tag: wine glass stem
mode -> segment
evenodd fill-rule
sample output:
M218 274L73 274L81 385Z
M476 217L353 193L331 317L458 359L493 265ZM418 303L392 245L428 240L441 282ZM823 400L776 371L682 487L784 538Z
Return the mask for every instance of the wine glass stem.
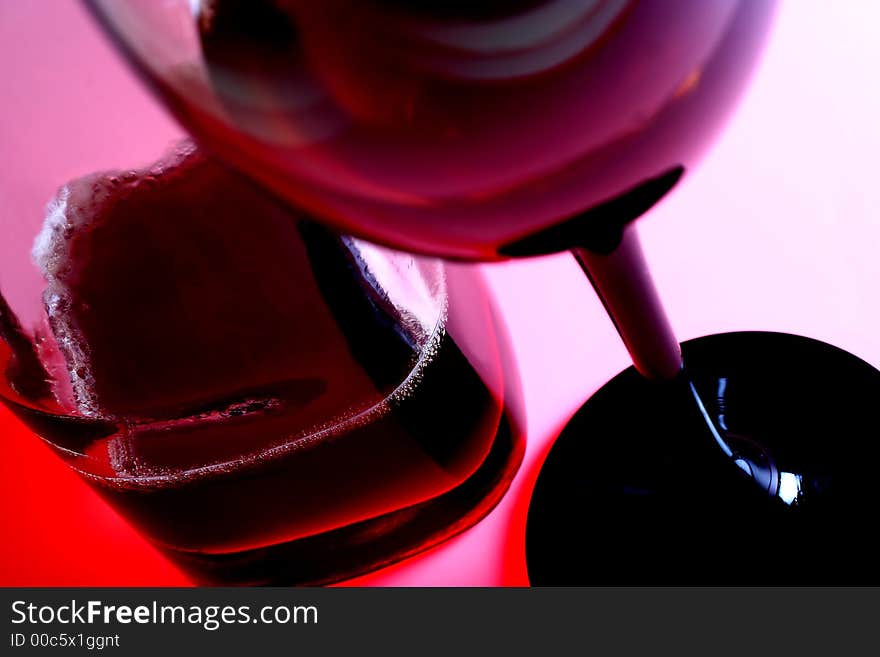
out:
M623 229L622 238L614 250L609 253L599 253L583 247L572 248L572 253L591 282L623 341L637 370L645 377L664 380L674 379L682 369L681 350L656 290L641 248L635 226L630 224Z

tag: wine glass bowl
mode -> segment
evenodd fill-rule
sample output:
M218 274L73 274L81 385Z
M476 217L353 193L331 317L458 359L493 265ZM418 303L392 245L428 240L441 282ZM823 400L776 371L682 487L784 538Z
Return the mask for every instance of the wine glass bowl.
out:
M587 210L622 197L635 196L622 214L616 207L615 222L628 222L663 195L645 197L642 185L669 172L691 167L719 127L749 75L773 14L773 3L735 0L656 2L617 0L470 3L254 1L220 0L123 3L89 0L89 5L135 65L189 131L207 147L284 198L347 232L413 251L458 258L483 260L571 248L569 234L548 243L546 229L565 224L581 238L599 223Z

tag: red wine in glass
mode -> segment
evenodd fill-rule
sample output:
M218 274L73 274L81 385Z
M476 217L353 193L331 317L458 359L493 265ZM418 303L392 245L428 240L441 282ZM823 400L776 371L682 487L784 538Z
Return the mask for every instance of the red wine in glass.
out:
M211 0L171 3L165 8L97 1L90 4L183 123L203 144L286 199L345 230L410 250L459 258L486 259L568 249L578 241L559 226L586 234L596 231L597 217L584 214L626 194L634 198L611 209L609 222L619 224L642 212L666 191L662 183L641 191L641 185L660 176L671 187L678 171L691 165L719 126L752 67L773 6L769 1L576 0L497 2L411 2L380 0Z
M504 333L495 323L486 290L471 276L466 297L455 287L463 283L437 261L413 258L338 235L295 214L249 181L186 144L147 170L99 173L67 183L50 205L32 254L45 279L44 321L33 336L22 330L6 301L0 307L0 395L3 401L122 515L199 582L217 584L322 583L357 574L425 548L475 522L497 502L516 470L523 446L504 409L515 391L504 383L500 351ZM468 304L469 316L463 325L456 304Z
M571 249L605 305L641 376L626 372L589 400L562 434L538 483L530 513L527 547L531 581L544 584L645 581L719 582L877 579L876 561L854 546L871 544L863 534L877 449L857 428L871 422L866 401L878 393L878 372L857 359L822 343L776 334L713 335L679 349L648 274L631 221L646 212L687 174L720 126L746 82L766 36L775 5L771 0L628 0L411 3L393 0L263 1L210 0L160 11L90 0L96 14L129 58L192 134L216 154L289 201L338 228L408 249L456 258L489 260ZM173 12L178 35L162 29ZM797 542L786 550L780 532Z

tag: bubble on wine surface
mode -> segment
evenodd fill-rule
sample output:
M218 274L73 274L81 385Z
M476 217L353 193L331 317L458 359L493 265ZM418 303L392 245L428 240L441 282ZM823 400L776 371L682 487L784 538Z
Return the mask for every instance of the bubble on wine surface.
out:
M64 360L78 415L116 421L123 429L106 444L106 456L114 476L156 486L246 467L376 420L415 390L444 333L446 289L440 261L420 259L349 238L341 238L313 225L306 231L301 216L184 141L151 166L138 170L96 173L67 183L48 205L44 223L34 242L33 258L47 282L43 297L49 324ZM381 375L379 379L353 350L352 334L369 328L344 314L353 303L382 326L373 336L392 341L371 344Z

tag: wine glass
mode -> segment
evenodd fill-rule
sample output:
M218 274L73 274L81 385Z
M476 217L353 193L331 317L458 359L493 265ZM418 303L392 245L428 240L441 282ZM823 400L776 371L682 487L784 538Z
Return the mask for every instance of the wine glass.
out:
M94 173L68 181L52 199L34 240L28 229L41 214L30 212L4 247L3 285L0 294L0 400L133 525L198 582L210 584L321 584L360 574L431 546L478 520L500 499L519 463L523 446L504 409L516 392L505 384L498 344L504 341L480 281L449 270L440 261L412 256L339 235L292 212L248 181L184 141L151 167ZM40 276L17 267L28 250ZM469 318L458 317L458 304L467 304Z
M406 249L459 259L494 260L571 250L604 304L635 364L591 397L561 433L536 485L526 532L530 580L537 584L652 582L839 581L877 574L869 533L878 446L864 435L880 385L877 370L840 349L803 337L754 331L710 336L678 345L649 275L632 222L670 192L695 164L747 81L775 12L772 0L526 0L507 2L406 2L394 0L130 2L88 1L95 14L145 79L198 141L281 197L337 228Z

